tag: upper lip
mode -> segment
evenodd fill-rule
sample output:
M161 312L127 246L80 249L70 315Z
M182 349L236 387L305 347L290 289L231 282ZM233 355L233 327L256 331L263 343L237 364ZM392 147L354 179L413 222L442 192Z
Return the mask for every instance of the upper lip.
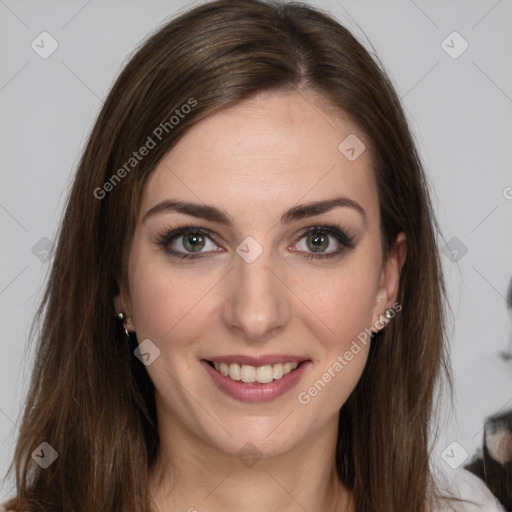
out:
M309 360L307 357L290 355L274 354L269 354L256 357L255 356L239 355L228 355L205 358L206 361L231 364L229 363L239 363L254 366L259 366L277 364L282 363L282 364L290 362L301 362Z

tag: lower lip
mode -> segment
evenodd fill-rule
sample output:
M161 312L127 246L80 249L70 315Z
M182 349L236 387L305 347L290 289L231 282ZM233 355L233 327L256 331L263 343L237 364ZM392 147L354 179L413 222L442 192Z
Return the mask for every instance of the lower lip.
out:
M216 370L205 360L201 360L201 363L221 391L238 400L248 402L258 402L269 401L280 397L296 385L310 364L310 361L304 361L295 369L281 378L265 384L255 383L246 383L234 380L229 377L225 376Z

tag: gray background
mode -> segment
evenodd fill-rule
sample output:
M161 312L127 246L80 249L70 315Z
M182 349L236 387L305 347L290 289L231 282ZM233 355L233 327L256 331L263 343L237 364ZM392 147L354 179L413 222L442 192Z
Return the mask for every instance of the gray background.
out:
M457 470L467 451L472 454L480 443L484 418L495 411L512 407L512 363L501 360L498 353L509 348L511 324L506 311L505 294L512 271L512 0L451 1L403 0L386 1L324 0L311 3L331 12L369 47L368 37L401 95L434 191L433 199L445 241L449 241L449 250L442 256L454 317L450 330L457 398L455 414L445 424L433 455ZM28 330L47 272L46 250L55 234L71 179L87 136L107 92L128 57L145 36L178 11L186 9L191 3L163 0L142 1L100 0L58 2L54 1L0 0L0 170L1 174L0 215L2 242L0 274L0 305L2 328L0 372L0 472L4 473L13 451L20 407L30 376L31 352L26 345ZM58 49L44 60L30 46L46 30L58 42ZM0 491L0 502L11 493L12 482L6 481ZM456 30L470 47L455 59L465 43L457 36L447 37Z

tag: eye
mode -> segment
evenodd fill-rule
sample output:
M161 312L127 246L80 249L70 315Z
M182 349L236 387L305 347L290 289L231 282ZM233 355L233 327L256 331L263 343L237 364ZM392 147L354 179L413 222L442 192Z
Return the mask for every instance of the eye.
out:
M160 233L155 241L156 244L162 246L168 255L184 258L198 258L202 257L209 252L218 250L218 246L212 241L212 233L207 229L190 226L186 226L173 230Z
M295 247L300 251L305 259L317 258L318 259L334 257L354 247L354 239L343 231L339 225L324 225L310 228L299 236L299 242L295 243Z
M292 251L297 252L305 259L313 259L332 258L340 255L347 250L354 248L354 238L347 234L339 225L324 225L312 227L300 234L292 247ZM161 232L154 241L157 245L161 246L168 255L185 259L196 259L201 258L212 252L219 252L223 251L214 241L216 236L208 229L187 225L173 230Z

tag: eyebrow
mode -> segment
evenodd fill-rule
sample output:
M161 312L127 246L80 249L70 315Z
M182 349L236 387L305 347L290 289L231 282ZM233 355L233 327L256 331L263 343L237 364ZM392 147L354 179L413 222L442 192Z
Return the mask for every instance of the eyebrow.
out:
M143 218L143 224L151 216L164 212L176 212L200 218L221 224L226 226L232 229L234 222L233 217L223 210L210 205L173 200L165 200L157 204L147 211ZM365 225L367 220L365 211L361 205L352 199L345 197L336 197L331 199L303 204L295 206L285 212L281 218L281 224L285 224L306 218L322 214L338 207L349 207L359 212L363 218Z

